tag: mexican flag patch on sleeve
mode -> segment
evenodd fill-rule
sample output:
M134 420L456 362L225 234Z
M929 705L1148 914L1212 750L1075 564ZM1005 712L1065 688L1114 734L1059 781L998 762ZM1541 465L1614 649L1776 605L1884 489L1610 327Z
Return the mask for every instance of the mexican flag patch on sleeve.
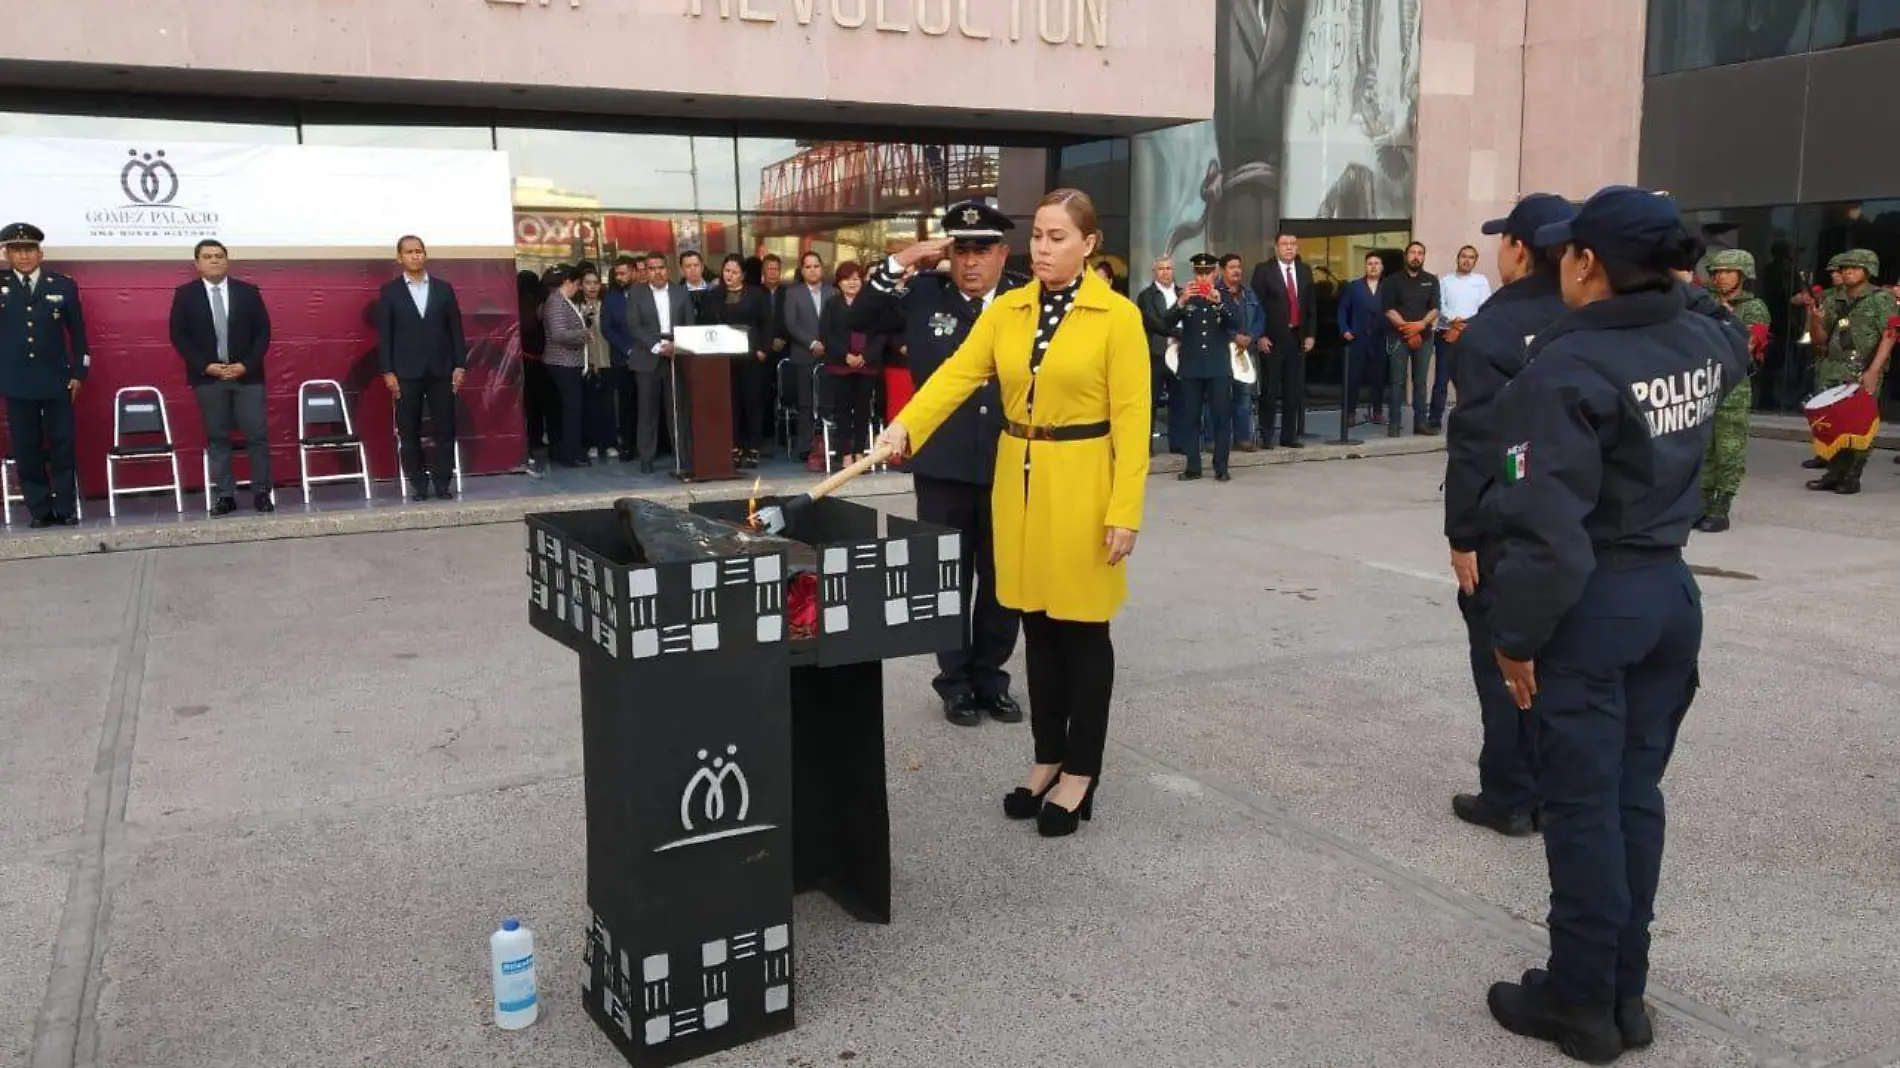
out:
M1524 442L1511 446L1506 450L1503 476L1506 485L1515 485L1528 478L1528 458L1529 442Z

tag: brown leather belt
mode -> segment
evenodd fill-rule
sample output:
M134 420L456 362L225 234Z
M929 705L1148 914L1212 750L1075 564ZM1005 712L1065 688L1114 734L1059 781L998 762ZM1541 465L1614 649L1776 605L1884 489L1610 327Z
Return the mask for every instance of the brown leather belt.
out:
M1111 423L1106 421L1095 423L1058 426L1048 426L1021 424L1011 421L1006 425L1007 433L1021 439L1035 441L1072 441L1108 437L1111 431Z

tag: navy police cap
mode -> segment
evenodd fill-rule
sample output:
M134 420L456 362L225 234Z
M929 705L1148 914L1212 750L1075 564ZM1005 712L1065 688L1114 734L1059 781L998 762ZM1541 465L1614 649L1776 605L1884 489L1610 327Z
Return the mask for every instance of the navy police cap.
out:
M1210 253L1202 252L1193 255L1190 259L1191 266L1197 269L1212 269L1218 267L1219 259Z
M1481 232L1487 235L1507 235L1521 242L1536 246L1542 244L1536 240L1540 228L1554 224L1567 222L1575 217L1576 207L1562 197L1546 193L1531 193L1521 198L1505 218L1490 220L1482 225Z
M1015 228L1012 219L979 198L952 205L946 210L942 223L946 236L958 243L992 244L1002 240L1006 232Z
M1670 196L1619 184L1603 188L1590 197L1571 220L1555 222L1539 228L1534 244L1540 247L1552 247L1573 241L1596 252L1600 257L1654 267L1678 258L1684 233L1678 207Z
M36 245L44 241L44 232L30 223L14 222L0 230L0 245Z

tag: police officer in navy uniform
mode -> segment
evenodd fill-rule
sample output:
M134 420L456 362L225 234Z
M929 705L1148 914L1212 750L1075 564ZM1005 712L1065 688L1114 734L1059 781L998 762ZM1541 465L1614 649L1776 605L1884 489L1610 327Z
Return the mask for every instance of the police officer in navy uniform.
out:
M73 279L42 267L44 233L32 224L15 222L0 230L0 242L5 248L8 268L0 278L0 396L4 396L19 481L35 528L77 524L73 403L88 372L90 359L79 290Z
M1000 389L993 379L975 392L909 462L916 492L918 519L961 531L963 642L960 648L939 654L940 673L934 681L948 721L965 727L979 724L986 713L1002 723L1022 722L1024 711L1009 692L1010 678L1004 667L1015 649L1020 625L1019 615L996 601L991 508L991 493L998 440L1005 427ZM978 317L999 295L1026 283L1003 270L1009 254L1004 235L1015 227L1008 217L979 199L947 208L942 238L913 245L869 270L869 285L897 302L909 370L918 388L961 346ZM877 329L882 312L878 301L859 301L855 307L854 329ZM947 258L948 273L932 269Z
M1235 302L1225 297L1216 282L1219 258L1204 252L1190 258L1195 279L1182 289L1178 303L1161 316L1163 323L1176 331L1179 338L1176 379L1182 391L1188 429L1186 468L1176 477L1184 482L1202 478L1200 452L1204 411L1212 417L1213 465L1217 482L1229 482L1229 458L1232 445L1233 365L1229 345L1234 329L1240 325Z
M1532 339L1565 313L1554 254L1534 244L1538 227L1571 219L1575 208L1561 197L1535 192L1520 199L1506 218L1485 222L1481 232L1499 237L1496 256L1502 286L1466 324L1452 371L1459 404L1452 410L1446 436L1445 531L1459 588L1458 604L1467 627L1471 671L1480 707L1483 741L1478 761L1480 792L1454 795L1451 808L1458 819L1511 836L1526 836L1535 831L1537 795L1528 724L1508 692L1494 656L1485 609L1491 598L1490 577L1497 565L1497 545L1484 508L1485 498L1497 490L1503 446L1497 424L1500 395L1522 369Z
M1497 418L1505 446L1496 503L1500 550L1488 616L1497 661L1518 708L1532 712L1545 848L1551 882L1549 966L1492 986L1487 999L1494 1018L1514 1033L1553 1042L1571 1058L1604 1064L1653 1038L1643 999L1665 824L1661 780L1696 690L1702 630L1701 595L1681 553L1702 510L1700 478L1717 408L1728 388L1748 373L1748 348L1738 333L1687 308L1673 271L1692 267L1699 250L1667 196L1615 185L1593 195L1571 220L1540 227L1533 243L1562 250L1559 279L1569 312L1536 336L1523 371L1504 391Z

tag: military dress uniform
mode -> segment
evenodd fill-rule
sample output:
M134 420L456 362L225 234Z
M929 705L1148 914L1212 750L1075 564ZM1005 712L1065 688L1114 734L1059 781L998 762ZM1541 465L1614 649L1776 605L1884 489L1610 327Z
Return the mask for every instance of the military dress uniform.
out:
M1532 713L1546 855L1551 883L1549 967L1492 987L1487 1000L1494 1018L1515 1033L1554 1042L1571 1057L1602 1064L1652 1039L1643 997L1665 822L1660 782L1697 687L1702 618L1699 589L1681 554L1701 510L1700 475L1725 383L1745 376L1750 354L1740 333L1686 309L1681 292L1672 286L1608 297L1571 310L1536 337L1523 372L1504 390L1499 419L1505 445L1496 510L1501 545L1488 618L1505 675L1534 672L1537 693L1514 691ZM1627 187L1609 187L1589 198L1573 221L1540 228L1537 245L1551 248L1573 240L1605 260L1664 270L1692 264L1676 206L1665 196Z
M1020 721L1024 714L1010 693L1010 676L1003 668L1014 652L1020 628L1019 613L998 602L991 495L999 439L1005 428L1004 406L998 385L993 378L979 386L938 428L929 444L909 458L920 520L961 531L963 638L961 647L938 654L940 672L932 684L943 701L947 718L964 726L978 722L984 710L1005 723ZM1002 295L1022 286L1025 280L1005 273L992 294L967 297L946 274L923 270L906 281L893 258L870 268L869 286L895 300L903 326L906 359L914 384L920 389L955 354L986 307ZM1005 215L979 200L951 206L945 213L946 236L959 242L998 243L1015 224ZM875 308L875 302L860 302L861 308Z
M1745 474L1750 416L1753 404L1753 387L1749 377L1736 382L1718 409L1702 484L1704 514L1695 529L1711 533L1728 530L1731 506ZM1758 362L1766 350L1771 317L1767 304L1739 285L1731 295L1716 297L1748 336L1751 357ZM1752 281L1756 276L1754 256L1744 250L1724 250L1710 254L1704 265L1708 272L1727 270L1739 272L1744 279ZM1753 375L1756 364L1751 361L1749 375Z
M1229 481L1229 458L1232 447L1233 369L1229 346L1232 334L1240 326L1230 299L1209 300L1195 292L1197 281L1182 289L1179 301L1162 315L1163 324L1180 332L1176 376L1184 397L1182 402L1188 425L1186 467L1179 477L1183 480L1201 479L1202 412L1210 412L1213 425L1213 465L1217 481ZM1219 266L1217 258L1202 252L1190 260L1197 273Z
M1498 553L1497 536L1488 513L1489 501L1498 492L1504 445L1498 423L1500 398L1523 368L1533 338L1566 312L1555 272L1549 270L1524 276L1501 287L1467 322L1451 369L1459 403L1450 413L1446 432L1445 533L1452 551L1474 553L1480 577L1475 592L1458 594L1458 605L1467 627L1470 666L1481 715L1482 743L1478 761L1480 792L1454 795L1451 806L1459 819L1515 837L1533 833L1538 799L1530 730L1509 692L1495 657L1487 617ZM1562 197L1534 192L1522 198L1506 218L1485 223L1481 231L1533 244L1538 227L1570 219L1575 209Z
M1896 300L1890 291L1872 283L1880 268L1877 254L1865 249L1854 249L1836 255L1829 263L1829 270L1858 266L1867 272L1868 283L1861 296L1855 297L1844 288L1831 290L1820 300L1821 318L1828 332L1826 351L1815 363L1815 392L1858 381L1872 363L1890 319L1896 315ZM1859 493L1861 476L1871 451L1845 448L1836 453L1822 478L1808 482L1808 488L1846 494ZM1877 400L1884 384L1884 372L1872 389Z
M9 264L0 276L0 395L5 397L13 450L22 491L35 527L76 524L75 433L71 383L87 378L90 360L79 289L73 279L42 266L24 276ZM45 235L31 224L13 223L0 230L0 243L9 247L38 246Z

